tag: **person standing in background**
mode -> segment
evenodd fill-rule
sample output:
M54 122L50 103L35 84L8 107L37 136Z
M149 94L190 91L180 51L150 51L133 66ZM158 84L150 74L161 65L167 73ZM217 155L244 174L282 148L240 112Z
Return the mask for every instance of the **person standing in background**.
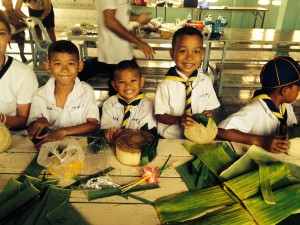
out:
M26 62L27 60L25 56L24 50L25 46L25 31L23 30L26 25L20 21L22 18L16 11L15 9L14 11L12 0L2 0L2 4L9 19L10 24L15 28L15 33L12 34L11 39L16 41L16 44L17 42L20 53L20 55L22 62ZM22 31L18 31L19 28Z
M39 18L42 22L47 31L48 34L52 42L56 41L56 37L54 27L55 29L54 12L53 7L51 3L51 0L17 0L15 7L15 9L22 17L23 18L27 18L28 16L23 13L21 9L23 3L27 4L29 12L29 16L31 17L35 17ZM41 29L37 28L37 33L40 40L43 40Z
M146 43L139 38L128 29L130 20L136 21L142 25L146 24L150 21L149 17L149 13L144 13L137 15L130 13L130 0L111 0L109 1L95 1L96 5L96 10L98 14L98 61L85 65L85 69L83 71L84 75L91 76L98 72L107 72L110 74L109 91L110 96L116 94L116 93L111 84L113 70L118 63L124 60L133 60L133 52L132 43L136 45L144 54L146 58L153 59L155 53L153 49Z

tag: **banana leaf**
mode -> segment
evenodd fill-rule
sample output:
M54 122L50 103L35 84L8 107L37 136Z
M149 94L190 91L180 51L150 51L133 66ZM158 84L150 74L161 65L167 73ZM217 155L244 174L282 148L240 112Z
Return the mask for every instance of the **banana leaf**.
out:
M156 126L151 129L148 128L148 124L145 124L142 128L141 126L141 130L146 131L150 133L154 136L154 140L146 145L142 150L141 157L141 166L145 166L146 165L150 162L156 157L157 153L157 147L159 139L159 135L158 134Z
M203 163L207 166L212 173L219 177L220 173L227 168L234 162L239 158L229 146L222 143L200 144L188 143L188 142L183 144L186 149L192 154L198 157L201 161Z
M87 221L80 215L77 211L68 201L69 200L66 200L56 208L47 214L46 213L46 218L49 220L52 225L54 224L73 225L88 225Z
M111 196L116 195L122 195L123 197L127 197L128 193L134 192L147 190L159 188L159 185L155 184L149 184L147 185L138 185L130 189L125 193L121 193L121 190L118 188L111 189L97 190L87 190L87 195L88 201L91 201L97 199Z
M23 182L26 178L26 175L33 177L36 177L40 175L42 170L45 168L41 166L37 163L37 161L38 153L36 156L31 162L25 170L23 174L17 179L19 182Z
M215 225L219 224L226 225L256 225L255 221L253 219L249 213L239 204L234 204L236 205L222 207L221 209L211 212L201 217L189 220L184 222L178 223L171 223L169 224L186 225Z
M72 190L68 190L54 187L50 185L44 191L45 194L41 194L41 200L38 205L32 212L24 224L25 225L40 224L47 225L51 225L51 223L47 220L46 215L58 207L65 201L69 199Z
M33 199L37 196L39 195L40 191L33 186L34 185L30 185L28 186L18 194L14 196L8 200L3 204L0 207L0 221L4 219L11 214L15 212L16 212L28 202Z

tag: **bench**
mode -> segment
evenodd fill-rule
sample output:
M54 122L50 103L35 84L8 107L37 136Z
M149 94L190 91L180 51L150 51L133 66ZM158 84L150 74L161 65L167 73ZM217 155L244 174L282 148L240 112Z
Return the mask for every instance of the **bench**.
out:
M257 88L261 87L261 85L259 81L259 75L264 63L233 63L228 62L224 63L216 63L216 72L215 85L217 89L217 93L219 97L220 96L222 91L223 86L230 87L250 87ZM228 80L225 79L228 78Z
M143 92L149 92L154 93L156 90L157 86L162 80L167 72L169 68L157 67L158 68L150 67L140 67L141 73L142 75L146 77L145 85L142 89ZM104 91L108 91L108 88L109 74L105 73L96 73L88 83L96 90Z

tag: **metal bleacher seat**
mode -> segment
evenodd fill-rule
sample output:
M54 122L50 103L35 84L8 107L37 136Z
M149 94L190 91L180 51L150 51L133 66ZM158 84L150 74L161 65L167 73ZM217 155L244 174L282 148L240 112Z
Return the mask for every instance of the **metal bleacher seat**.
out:
M30 34L32 48L33 54L33 62L35 68L38 64L42 63L46 60L48 47L49 47L52 42L45 28L42 23L38 18L34 17L27 17L29 18L25 18L25 22L29 30ZM42 42L38 37L38 36L36 32L36 26L38 26L43 34L44 39Z

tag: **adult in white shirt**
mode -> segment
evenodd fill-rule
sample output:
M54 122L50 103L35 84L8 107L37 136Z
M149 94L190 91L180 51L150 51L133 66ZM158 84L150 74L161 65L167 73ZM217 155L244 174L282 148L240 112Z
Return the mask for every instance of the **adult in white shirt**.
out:
M133 60L133 51L132 44L135 44L144 54L146 58L153 58L155 53L153 49L145 42L139 38L128 29L130 20L136 21L142 25L147 24L150 20L148 17L150 13L144 13L137 15L130 13L130 0L111 0L109 1L95 1L96 5L96 10L98 13L98 60L86 65L82 72L79 74L79 78L87 76L92 76L96 73L101 72L106 72L110 74L111 78L108 84L109 86L109 91L110 95L117 94L111 85L111 83L113 70L118 63L124 60Z

